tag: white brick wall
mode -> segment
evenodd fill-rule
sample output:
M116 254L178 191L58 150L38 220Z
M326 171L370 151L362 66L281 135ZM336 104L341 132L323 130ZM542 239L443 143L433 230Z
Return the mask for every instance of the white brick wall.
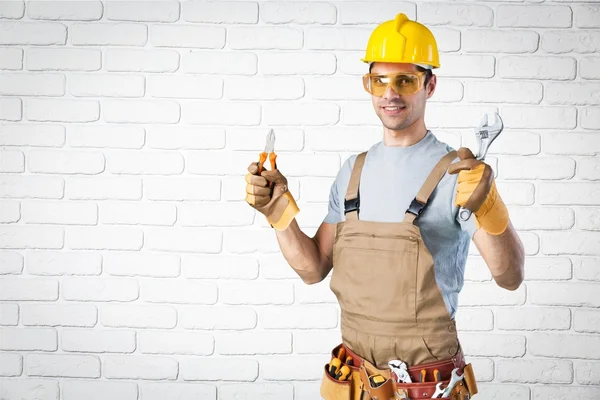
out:
M359 61L373 26L401 12L428 25L435 34L441 54L438 90L427 107L426 124L454 147L475 145L472 129L485 111L500 111L507 129L489 152L501 192L526 249L526 282L514 293L497 288L476 248L471 247L457 319L460 339L480 383L480 399L600 399L600 173L600 7L597 0L532 2L376 1L122 1L0 0L0 399L228 400L241 399L312 400L318 398L319 379L330 348L339 342L339 310L328 281L306 287L287 264L266 221L243 202L245 169L258 155L270 126L276 128L278 161L302 210L297 220L308 234L313 234L326 213L329 185L347 156L364 150L381 138L381 128L359 79L367 67Z

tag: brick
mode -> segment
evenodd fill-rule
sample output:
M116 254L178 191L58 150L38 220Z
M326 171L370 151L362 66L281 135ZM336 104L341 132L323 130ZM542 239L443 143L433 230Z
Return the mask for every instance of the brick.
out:
M593 4L579 4L573 6L574 18L574 23L575 27L580 28L600 28L600 23L599 19L600 15L600 6Z
M139 352L147 354L174 354L193 355L208 356L213 354L214 350L214 339L212 334L207 334L192 332L170 332L148 331L138 332Z
M305 86L303 80L297 77L232 77L226 80L225 94L228 99L235 100L295 100L304 97L305 93Z
M585 230L593 230L595 231L600 230L600 209L594 208L583 207L576 210L577 228Z
M338 330L312 331L306 331L300 330L294 332L293 343L294 354L331 354L331 350L340 343L340 333Z
M208 227L213 226L217 227L248 226L254 223L256 212L245 203L204 203L200 204L183 204L179 205L178 214L178 221L181 226L187 226Z
M589 333L600 333L600 312L593 310L587 310L584 309L580 310L575 310L573 318L573 327L576 332Z
M23 265L24 263L22 255L16 252L2 251L0 254L0 275L9 274L21 274L23 270ZM1 202L0 205L5 206Z
M30 354L25 357L25 373L29 376L64 377L95 378L100 378L100 360L95 356L52 354Z
M150 76L148 80L148 95L152 97L163 98L175 98L212 99L219 99L223 97L223 79L214 77L208 77L164 75L158 76Z
M259 365L257 361L249 359L221 358L207 358L205 359L196 358L192 359L185 359L181 361L181 366L180 377L185 381L242 381L253 382L257 379L259 372Z
M126 302L135 300L139 298L139 288L138 283L135 279L117 278L102 278L75 277L66 279L62 282L62 297L67 300L88 301L111 301Z
M313 77L315 78L306 79L307 84L306 97L317 100L364 100L368 95L364 90L361 84L353 77L349 78L345 77L341 78L321 77Z
M105 159L103 154L99 152L88 151L60 150L33 150L28 155L28 172L52 174L77 174L94 175L103 172L105 168Z
M337 69L344 75L350 75L360 79L364 74L368 72L368 65L360 60L364 57L364 51L344 51L334 55L332 54L337 61ZM326 52L321 54L327 54ZM335 66L334 71L330 73L335 72Z
M500 27L520 27L529 28L533 27L546 28L567 28L572 26L572 12L570 6L529 5L525 6L519 5L499 5L496 11L496 24Z
M64 145L65 141L65 128L59 125L37 124L15 124L7 123L5 124L0 124L0 145L5 146L25 146L48 147L59 147Z
M104 271L110 275L117 276L134 276L157 277L176 277L180 275L180 257L174 254L152 253L110 252L104 255L103 266Z
M65 45L67 36L67 28L63 23L47 22L24 22L0 21L0 45L38 45L42 46L51 45Z
M172 397L182 400L193 400L198 399L213 400L217 400L217 389L215 385L186 383L140 383L141 397L145 400L161 400ZM222 386L220 386L218 391L222 394Z
M148 303L170 303L193 304L213 304L217 303L218 291L216 284L209 282L202 282L190 280L178 281L169 281L145 280L141 282L141 298Z
M35 198L58 199L63 198L64 188L64 182L62 178L56 177L24 176L10 176L6 175L0 178L0 198Z
M600 139L598 139L598 135L593 133L581 133L577 132L561 133L546 133L544 139L544 148L545 152L551 154L570 155L596 155L596 153L600 152Z
M167 226L173 226L177 220L176 211L176 206L172 204L153 203L147 202L143 203L135 202L125 202L115 203L100 203L100 221L104 224L129 225L144 225Z
M130 227L82 227L78 228L73 228L68 231L67 244L70 249L101 250L137 250L141 249L143 242L143 233L141 229Z
M9 226L5 227L0 227L0 248L7 249L28 249L32 248L47 249L58 249L63 248L64 242L64 233L63 229L58 227L22 226Z
M65 93L65 84L66 80L64 75L60 74L54 74L38 73L34 74L20 73L3 73L0 77L0 95L46 96L63 96Z
M467 101L475 103L483 102L490 103L511 103L538 104L542 101L543 93L542 83L526 82L485 81L472 81L467 83L466 87Z
M579 362L575 364L575 378L577 383L585 385L600 385L600 362Z
M0 173L19 173L25 171L25 159L24 155L21 151L1 150L0 153Z
M4 98L0 97L0 120L17 121L21 120L23 115L22 108L23 108L21 99L17 98Z
M249 332L223 333L218 335L216 343L216 353L223 355L255 355L259 354L263 355L274 354L292 354L292 335L288 332L278 332L260 331L258 332Z
M110 398L122 400L137 400L138 396L138 388L136 383L132 382L120 382L102 381L82 380L62 381L62 395L64 400L76 400L84 398L88 400L102 400L106 398Z
M289 305L294 302L294 290L292 284L274 283L261 283L254 282L250 283L224 283L219 286L219 294L220 302L230 305L267 305L272 304Z
M489 382L493 381L494 377L494 362L490 359L482 358L470 357L469 361L473 366L475 376L477 382Z
M51 2L45 1L29 1L27 4L27 14L31 20L68 20L91 21L96 21L101 19L103 11L103 7L101 1L94 0L78 3L73 3L69 1L55 1Z
M258 252L263 253L272 253L281 251L275 239L275 234L273 230L266 229L242 229L230 230L225 232L225 247L228 252L236 254L241 254Z
M227 3L220 3L216 1L210 1L206 2L197 2L183 3L183 9L182 13L183 19L188 22L226 24L256 24L258 21L259 10L258 3L252 2L237 2L234 7Z
M525 232L520 232L519 235L521 239L524 246L525 254L526 256L530 256L537 255L540 250L540 240L539 236L535 233Z
M547 80L571 80L575 78L576 72L576 59L569 57L543 56L505 56L498 59L498 75L502 78L530 79Z
M526 280L568 280L572 278L572 264L570 258L550 257L529 257L525 259L525 264Z
M261 20L267 23L274 24L323 24L330 25L336 23L337 15L336 7L332 4L322 3L296 2L298 3L272 2L264 4L261 8ZM253 23L258 22L257 17Z
M145 248L151 250L159 251L182 252L219 253L222 251L222 232L215 230L210 230L194 228L149 228L145 234Z
M219 398L226 400L235 400L243 396L249 399L259 398L262 399L279 399L284 400L301 399L301 397L293 397L295 396L299 396L298 388L288 383L284 384L278 383L275 384L265 383L239 384L224 384L219 386ZM311 398L317 398L317 396Z
M576 116L577 112L576 108L572 107L544 106L507 106L503 108L503 117L504 123L506 128L533 129L573 129L576 125Z
M13 19L20 19L24 16L25 6L24 1L4 1L0 6L0 18Z
M108 154L107 161L107 169L112 174L154 175L178 175L182 173L184 168L184 160L182 154L171 152L149 151L145 152L129 151L116 151Z
M529 293L529 299L532 304L541 305L559 305L579 307L599 307L600 301L596 297L592 295L597 289L597 285L593 283L556 283L528 283ZM571 290L567 291L562 290L557 292L558 287Z
M429 105L426 120L427 125L431 127L458 128L474 128L479 124L480 120L474 116L478 116L487 113L494 113L498 109L494 106L458 105L436 104L438 103Z
M32 275L45 275L49 276L60 275L100 275L102 268L102 255L95 253L82 252L48 251L28 251L26 254L26 264L27 272Z
M215 49L222 49L225 45L226 29L221 27L205 26L198 26L182 24L170 24L161 25L157 24L150 27L150 44L155 47L173 47Z
M148 41L148 34L146 25L133 23L107 23L102 22L93 24L87 23L74 23L69 27L71 43L75 46L145 46Z
M261 325L264 329L331 329L337 326L338 317L337 308L331 305L307 305L303 306L294 306L284 307L278 306L274 307L270 306L264 307L259 310L259 318Z
M340 119L340 109L338 105L333 103L296 103L292 104L276 103L272 103L264 105L264 122L268 125L300 125L315 126L334 125L338 123Z
M576 265L575 270L575 275L579 280L590 281L600 281L600 264L598 264L597 256L593 258L584 258L580 260Z
M169 306L153 305L124 305L104 305L101 309L100 319L103 326L108 327L121 328L125 327L146 329L155 328L164 328L169 329L174 328L177 322L177 311L173 308Z
M191 102L183 105L182 113L183 115L183 122L187 124L200 125L212 125L255 126L261 124L261 105L256 103L230 102Z
M255 75L257 71L257 67L258 59L256 54L247 52L232 52L222 51L218 52L202 51L192 51L184 53L182 61L182 71L186 73L211 74L228 75Z
M84 329L66 329L61 332L61 350L69 352L106 353L133 353L136 348L136 333L132 330L100 330L96 329L92 330Z
M71 74L69 77L69 93L76 97L117 97L132 98L144 96L145 90L145 79L142 75L90 74Z
M228 48L236 50L271 50L275 49L280 50L298 50L302 49L304 41L303 31L297 28L268 26L259 26L257 27L233 27L228 29L227 38Z
M221 128L177 127L166 127L154 126L148 128L147 136L145 145L151 148L169 150L190 149L221 149L225 147L225 129Z
M255 310L250 307L232 307L214 306L206 307L196 306L192 307L180 308L180 315L181 319L180 324L184 329L211 330L232 330L236 331L254 329L257 325L257 315Z
M0 328L0 335L2 336L2 340L0 343L0 350L34 351L57 351L57 330L50 328Z
M562 30L558 31L548 31L543 34L541 44L541 49L548 53L557 54L570 53L570 52L582 54L596 52L600 51L600 32L591 30L577 30L569 31Z
M600 394L600 388L593 388L577 387L573 386L569 387L563 387L551 386L549 387L534 387L532 400L553 399L562 399L575 398L581 400L592 400L597 399Z
M180 14L180 4L176 1L138 1L134 2L124 1L111 1L106 4L106 19L110 20L121 21L160 22L175 22L179 20Z
M163 178L153 177L144 179L144 198L148 200L172 200L176 201L189 200L199 200L216 201L220 199L220 180L211 177L207 178Z
M364 51L365 39L369 37L372 29L360 27L333 27L313 28L306 29L304 48L308 50L313 50L358 51Z
M179 104L173 101L167 100L106 100L103 104L103 118L105 122L120 123L140 123L173 124L179 122L181 112Z
M0 380L1 384L1 392L2 396L8 399L27 399L33 392L36 400L55 400L59 398L59 380L46 380L29 378L27 379L4 379Z
M22 355L19 354L3 353L0 356L0 376L21 376L23 369L23 362ZM7 393L3 393L4 395Z
M520 179L543 180L554 180L569 179L575 176L575 160L565 157L541 157L502 157L500 160L499 172L499 177L503 179Z
M529 331L544 330L568 330L571 326L571 314L570 309L561 307L534 307L527 306L523 307L505 307L499 308L495 311L497 328L501 330Z
M544 238L542 250L545 254L565 254L588 255L600 255L600 247L598 247L598 241L600 237L600 232L564 232L562 233L548 233Z
M577 171L577 175L580 179L587 180L600 180L600 164L598 160L594 157L587 157L585 158L581 158L578 162Z
M600 79L600 73L598 72L600 69L600 57L586 57L580 59L579 70L579 75L584 79Z
M280 356L276 357L268 357L261 360L261 376L266 380L282 381L287 380L317 380L322 373L322 356L299 356L293 355L284 357ZM286 363L285 359L290 359L292 363ZM294 365L298 366L298 369L294 369Z
M250 257L239 257L219 255L215 256L204 256L190 255L183 258L183 274L186 278L199 279L229 279L252 280L257 279L259 272L259 267L257 259Z
M110 148L125 149L141 149L144 144L145 138L145 131L143 127L133 126L94 126L76 125L68 125L67 138L70 147Z
M107 355L104 360L104 374L106 378L124 379L161 380L174 380L177 378L179 366L177 360L168 357L148 356L127 356Z
M469 283L464 285L459 302L460 306L494 306L517 305L521 305L525 304L526 292L524 285L520 286L516 291L509 291L501 288L494 283Z
M462 333L461 338L461 342L465 355L470 356L501 357L509 357L507 358L522 357L526 353L526 340L525 336L518 335L498 334L487 333Z
M490 55L465 55L445 54L443 60L443 67L440 71L436 71L436 75L443 77L451 77L460 78L464 77L473 78L490 78L494 76L495 72L495 58Z
M489 6L466 4L455 5L440 3L427 3L419 5L419 22L427 25L444 25L467 26L492 27L493 23L493 11Z
M26 116L29 121L39 121L44 122L48 121L57 122L91 122L98 121L100 116L100 109L98 101L92 100L49 99L34 98L26 99L26 107L25 105Z
M597 205L599 196L597 192L597 184L591 183L581 183L577 182L567 183L557 183L549 182L547 183L541 183L539 187L539 196L542 204L563 205L567 205L571 206L576 205Z
M497 374L498 380L502 382L519 383L540 383L542 384L573 383L573 365L571 361L549 360L498 360L497 365Z
M479 30L469 30L464 33L462 37L462 47L466 52L489 53L511 53L515 54L522 53L533 53L538 49L540 37L538 33L530 31L520 30L509 30L511 31L477 29Z
M532 333L528 338L528 346L529 354L534 356L558 358L585 359L591 360L600 359L600 337L597 335L586 335L570 333Z
M26 58L26 68L31 71L96 71L100 70L102 61L102 51L98 49L64 48L53 48L31 48L27 49Z
M461 331L489 331L493 330L494 324L494 316L491 310L487 309L464 308L456 313L456 320L457 326L459 326Z
M71 177L68 182L68 190L67 197L72 200L140 200L142 196L142 182L141 178L125 177Z
M600 105L600 100L598 94L600 91L600 84L590 83L592 82L578 83L551 82L546 85L545 96L548 104L577 105Z
M336 57L334 54L322 52L306 52L302 51L286 52L269 51L261 54L258 60L258 70L265 75L332 75L336 70Z
M6 47L4 48L0 48L0 70L21 70L23 67L23 49L17 48Z
M22 322L24 326L47 326L86 327L94 327L97 322L97 311L96 306L83 304L25 304L21 306Z
M180 56L176 50L152 48L153 49L135 49L107 48L105 51L105 63L104 67L107 71L114 72L174 72L179 68Z
M19 319L19 306L16 304L12 304L2 303L0 306L0 325L11 326L17 326Z
M464 88L462 83L458 80L449 79L445 79L438 82L436 88L435 95L431 99L432 102L457 102L461 101L464 97Z

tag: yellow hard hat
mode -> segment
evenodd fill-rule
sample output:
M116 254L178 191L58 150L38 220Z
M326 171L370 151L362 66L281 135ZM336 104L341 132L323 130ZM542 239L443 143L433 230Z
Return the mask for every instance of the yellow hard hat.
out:
M436 41L430 30L422 24L415 21L410 21L405 14L399 13L395 19L384 22L374 29L370 37L367 46L365 57L361 60L366 63L377 62L410 63L432 68L440 68L438 49Z

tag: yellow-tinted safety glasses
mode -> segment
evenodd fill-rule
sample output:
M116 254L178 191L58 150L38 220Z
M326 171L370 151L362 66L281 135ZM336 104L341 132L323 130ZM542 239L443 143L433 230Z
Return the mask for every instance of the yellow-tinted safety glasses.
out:
M381 74L373 73L369 73L363 76L363 84L366 91L371 94L379 97L384 95L384 94L389 86L399 95L410 95L415 93L422 89L426 72L400 72L398 73Z

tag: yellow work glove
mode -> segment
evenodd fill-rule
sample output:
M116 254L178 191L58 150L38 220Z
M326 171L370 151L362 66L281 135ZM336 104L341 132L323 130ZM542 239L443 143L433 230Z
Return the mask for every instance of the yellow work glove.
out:
M247 203L260 212L265 215L268 221L275 230L282 231L288 227L299 212L299 209L293 197L289 191L287 179L277 169L268 171L264 170L258 176L258 163L254 162L248 168L249 173L244 177L247 183L246 190L246 199ZM269 185L270 181L273 183L272 189Z
M497 190L491 167L483 162L478 160L468 148L459 148L458 153L460 161L449 166L448 173L453 174L458 173L458 183L455 201L456 205L470 210L475 214L477 228L482 228L488 233L494 235L501 235L506 229L509 222L508 210L500 196Z

